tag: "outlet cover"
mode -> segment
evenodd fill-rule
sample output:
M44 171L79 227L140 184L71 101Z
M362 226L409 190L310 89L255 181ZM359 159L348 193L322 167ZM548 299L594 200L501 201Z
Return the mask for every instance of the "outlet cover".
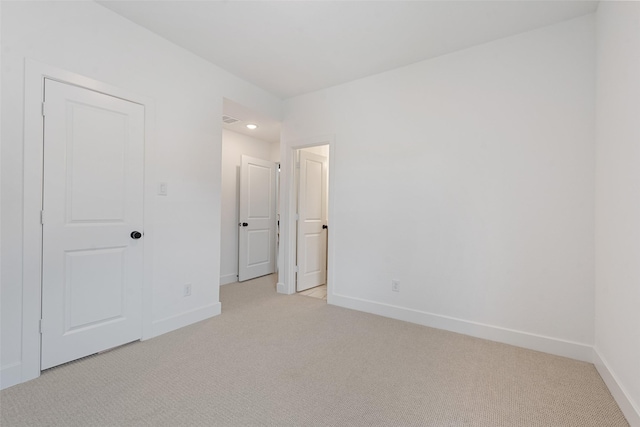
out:
M186 284L185 286L184 284L183 296L186 297L191 295L191 284Z
M401 291L400 290L400 284L399 280L392 280L391 285L391 287L392 291L397 292Z

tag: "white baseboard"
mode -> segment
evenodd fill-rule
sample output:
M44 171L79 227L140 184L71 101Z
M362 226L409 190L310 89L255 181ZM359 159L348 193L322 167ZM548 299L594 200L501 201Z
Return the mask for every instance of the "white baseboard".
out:
M594 346L593 353L593 362L597 370L607 386L615 400L625 416L631 427L640 427L640 408L639 404L634 402L618 379L614 372L610 368L607 362Z
M290 294L288 290L288 287L284 284L286 283L278 282L277 285L277 293L284 294Z
M152 330L150 338L152 338L163 334L192 324L220 314L221 312L221 303L219 302L213 304L198 308L190 311L166 318L155 321L152 324Z
M237 282L238 278L237 274L233 273L234 274L229 274L221 276L220 279L220 285L224 285Z
M20 383L22 382L22 375L21 362L16 362L11 364L4 366L0 369L0 389L4 389Z
M431 327L512 345L592 363L593 358L593 349L591 345L573 342L535 334L455 318L397 306L335 294L328 300L332 304L343 307Z

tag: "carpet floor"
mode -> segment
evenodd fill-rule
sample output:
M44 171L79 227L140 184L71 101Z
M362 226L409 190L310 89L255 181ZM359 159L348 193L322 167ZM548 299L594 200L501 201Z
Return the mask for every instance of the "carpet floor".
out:
M298 295L288 296L276 294L273 275L251 281L221 287L222 315L143 342L138 342L45 371L40 378L0 392L1 426L532 426L628 426L627 422L592 364L327 305L323 300Z

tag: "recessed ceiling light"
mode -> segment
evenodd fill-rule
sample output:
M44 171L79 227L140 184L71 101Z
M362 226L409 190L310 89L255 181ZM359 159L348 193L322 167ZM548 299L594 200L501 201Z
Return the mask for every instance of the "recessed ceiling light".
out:
M255 124L247 124L246 127L251 130L254 130L258 128L259 127Z

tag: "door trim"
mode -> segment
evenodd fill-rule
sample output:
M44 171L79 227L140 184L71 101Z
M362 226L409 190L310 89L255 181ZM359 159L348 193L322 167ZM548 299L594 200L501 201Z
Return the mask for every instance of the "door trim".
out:
M22 333L21 383L36 378L40 375L41 340L39 323L41 316L42 288L42 231L40 219L43 193L43 127L42 104L45 78L95 91L120 98L143 106L145 110L144 163L144 185L143 216L145 236L144 249L142 297L142 340L150 338L152 334L152 276L153 202L155 175L153 168L154 149L153 151L155 106L150 98L74 73L64 70L27 58L25 64L23 190L23 206Z
M329 166L328 211L327 262L327 304L333 304L334 274L334 255L336 244L336 221L334 213L335 205L334 201L335 195L335 139L335 135L321 135L307 139L287 142L284 146L281 167L281 184L282 188L281 199L281 238L280 255L283 263L277 286L277 292L285 294L294 294L296 290L295 276L297 237L295 216L297 211L297 200L295 182L296 152L299 149L323 145L329 145L329 153L328 158Z

